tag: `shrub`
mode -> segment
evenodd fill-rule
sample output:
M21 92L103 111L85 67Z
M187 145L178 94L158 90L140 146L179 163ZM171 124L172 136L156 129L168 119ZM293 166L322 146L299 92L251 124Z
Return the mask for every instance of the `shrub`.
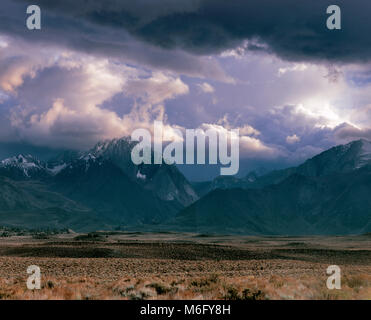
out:
M227 291L226 295L224 297L225 300L261 300L265 298L265 296L261 290L251 292L250 289L244 289L240 295L238 291L236 288L230 287Z
M169 293L171 290L172 289L168 288L161 284L155 283L153 283L148 285L145 287L149 287L155 289L156 293L159 295L161 295Z

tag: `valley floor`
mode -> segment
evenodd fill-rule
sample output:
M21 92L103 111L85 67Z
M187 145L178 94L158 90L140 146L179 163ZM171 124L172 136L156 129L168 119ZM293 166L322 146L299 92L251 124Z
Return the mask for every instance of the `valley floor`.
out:
M198 234L121 232L113 233L100 232L88 235L68 234L48 236L43 239L33 236L12 236L0 239L0 299L7 299L367 299L371 300L371 235L340 237L276 237L214 236ZM338 265L341 269L342 288L338 290L329 290L326 286L326 268L331 265ZM41 290L27 290L26 283L28 275L26 271L29 265L38 265L41 270Z

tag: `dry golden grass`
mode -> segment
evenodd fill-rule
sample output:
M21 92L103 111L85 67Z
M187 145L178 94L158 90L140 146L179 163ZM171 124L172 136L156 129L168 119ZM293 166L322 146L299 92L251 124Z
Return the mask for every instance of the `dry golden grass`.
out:
M239 300L270 299L371 299L371 275L364 275L352 276L361 280L357 286L353 287L345 282L340 290L328 290L325 285L326 278L304 277L300 279L292 277L275 276L265 277L246 276L242 277L227 277L213 275L209 277L195 277L165 276L141 278L125 278L115 281L107 281L84 277L62 278L44 277L41 290L28 290L25 283L26 279L9 278L0 280L0 299L47 299L60 300L115 299L131 300L172 299L217 299Z
M179 299L350 299L371 299L371 253L367 242L342 239L277 239L269 238L253 239L237 238L225 240L221 239L205 239L180 243L172 240L138 239L132 242L124 242L116 236L101 242L77 242L72 239L53 239L38 241L27 239L9 239L0 242L0 299ZM331 264L339 264L342 272L342 290L328 290L326 286L326 269ZM27 274L26 270L29 265L39 265L42 273L42 290L27 290L26 285Z

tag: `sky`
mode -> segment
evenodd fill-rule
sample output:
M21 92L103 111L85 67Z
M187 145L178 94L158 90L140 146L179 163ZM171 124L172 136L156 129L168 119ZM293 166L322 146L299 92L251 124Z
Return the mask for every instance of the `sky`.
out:
M54 1L2 0L0 4L0 142L6 145L21 143L49 149L88 149L101 140L129 136L135 128L151 128L154 120L163 120L170 135L172 128L213 128L220 130L240 129L240 176L257 168L273 169L295 165L333 146L361 138L371 139L371 18L371 3L363 0L335 1L342 11L342 30L328 30L326 26L326 10L332 1L264 0L139 0L135 1L121 0L72 0ZM26 7L35 3L41 7L42 30L27 30L26 25ZM203 180L211 178L219 172L217 168L193 168L182 168L192 180Z

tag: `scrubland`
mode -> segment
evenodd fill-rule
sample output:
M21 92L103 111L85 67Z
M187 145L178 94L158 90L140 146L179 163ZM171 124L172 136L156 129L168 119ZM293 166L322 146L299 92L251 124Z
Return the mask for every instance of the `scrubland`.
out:
M61 235L55 234L47 236L25 236L9 235L0 239L0 299L150 299L216 299L239 300L290 299L371 299L371 239L370 235L347 237L263 237L229 236L177 233L99 232L94 234L82 235L70 233ZM341 268L342 290L330 290L326 288L327 266L336 264ZM29 265L38 265L41 270L41 290L28 290L26 284L28 275L26 271Z

